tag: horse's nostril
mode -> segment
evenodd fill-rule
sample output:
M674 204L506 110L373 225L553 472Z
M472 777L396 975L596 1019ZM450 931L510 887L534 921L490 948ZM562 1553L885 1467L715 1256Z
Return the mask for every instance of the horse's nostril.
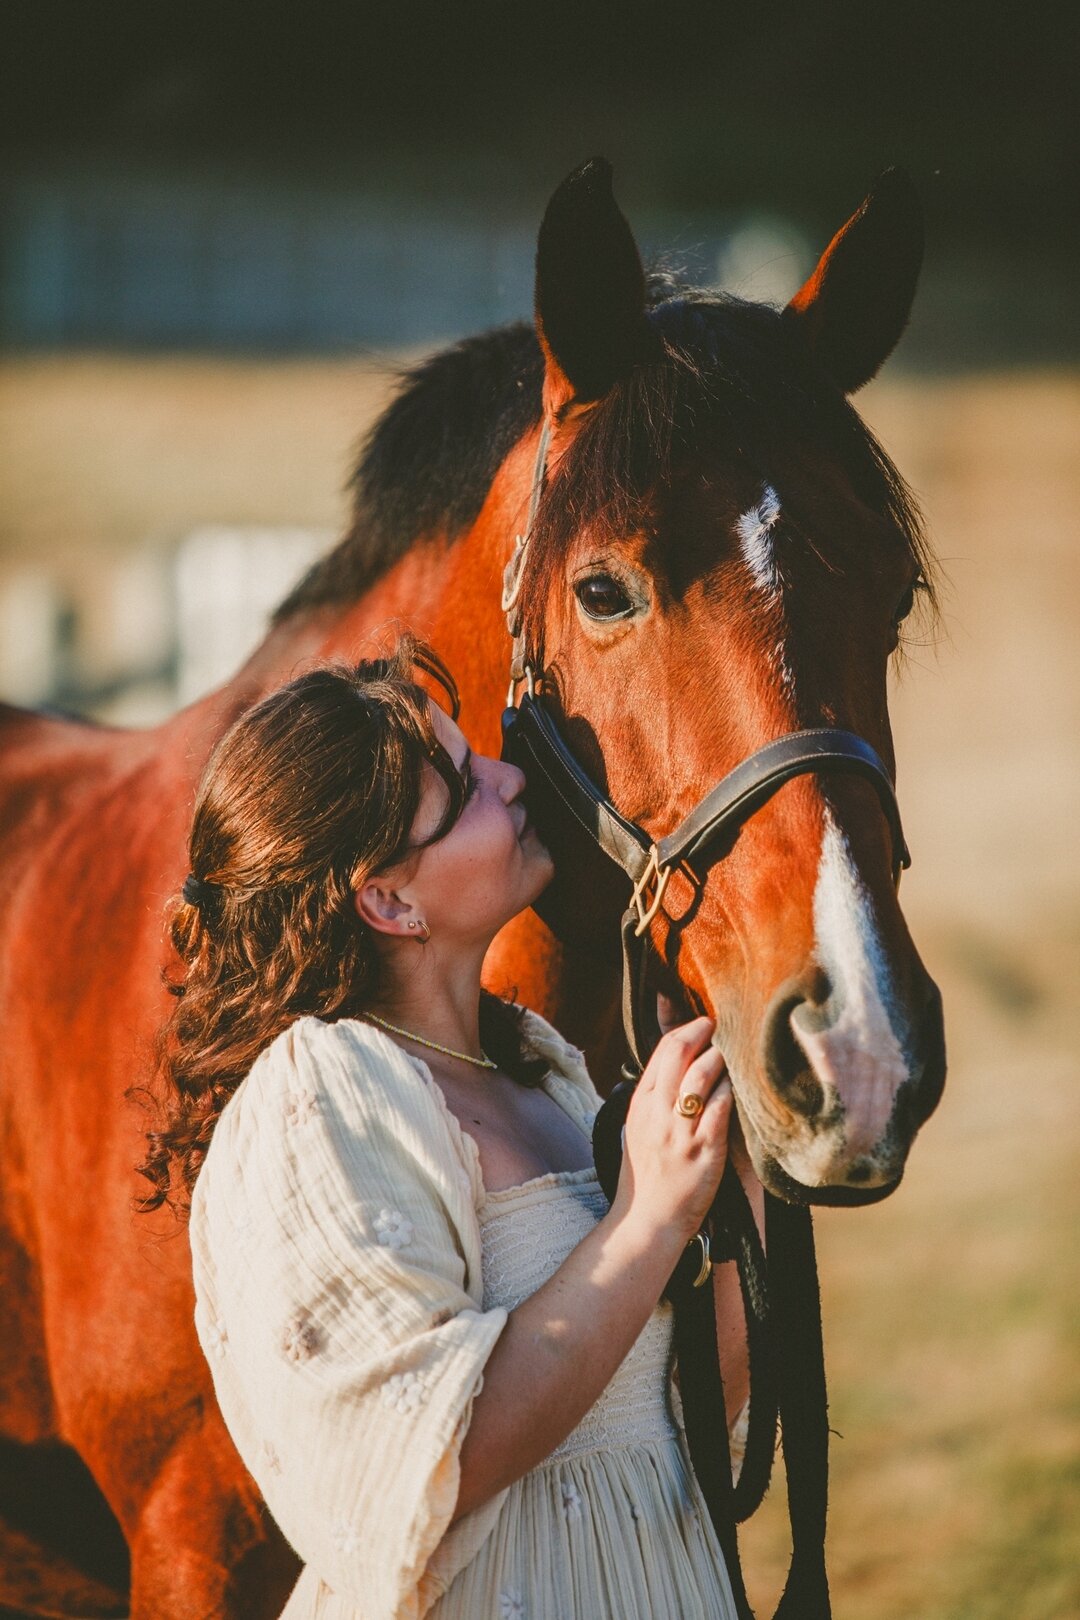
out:
M764 1067L777 1094L796 1111L809 1118L820 1116L825 1104L824 1092L793 1032L792 1016L798 1009L803 1019L812 1022L821 1020L832 990L827 976L818 970L809 981L798 981L784 986L774 997L766 1014L763 1031Z
M823 967L816 966L809 973L803 985L803 999L815 1008L824 1008L833 995L833 982Z

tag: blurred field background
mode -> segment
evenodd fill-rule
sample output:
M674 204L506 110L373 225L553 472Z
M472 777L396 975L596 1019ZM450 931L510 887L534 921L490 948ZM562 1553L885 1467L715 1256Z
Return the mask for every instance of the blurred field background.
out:
M646 245L672 249L701 278L761 298L785 298L885 162L909 166L930 216L927 266L912 325L895 359L857 401L919 496L941 567L941 623L915 632L892 696L905 827L915 858L902 890L914 937L944 993L951 1068L943 1102L916 1145L903 1187L881 1207L817 1216L834 1439L829 1556L837 1620L1070 1620L1080 1614L1080 871L1080 467L1080 345L1063 197L1069 193L1065 10L1038 4L1006 25L967 4L894 10L833 0L799 23L769 3L740 18L728 8L673 4L659 30L649 7L627 4L615 38L600 6L558 9L518 37L500 7L478 5L463 33L433 6L370 9L364 22L323 4L289 28L271 16L253 41L238 7L191 8L190 27L118 5L86 15L58 0L9 8L21 68L5 67L6 174L0 185L0 697L68 707L119 724L149 724L231 672L294 577L339 532L355 444L388 396L392 365L487 323L527 314L531 239L548 191L594 150L614 159L617 194ZM784 1576L783 1506L774 1492L744 1537L753 1596L766 1615Z

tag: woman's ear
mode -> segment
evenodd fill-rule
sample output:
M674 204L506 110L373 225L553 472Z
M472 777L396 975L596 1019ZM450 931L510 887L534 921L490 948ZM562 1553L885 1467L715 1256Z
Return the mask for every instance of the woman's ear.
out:
M375 932L391 936L408 935L410 920L416 928L416 911L414 906L407 900L385 879L381 881L372 879L353 891L354 904L362 921Z

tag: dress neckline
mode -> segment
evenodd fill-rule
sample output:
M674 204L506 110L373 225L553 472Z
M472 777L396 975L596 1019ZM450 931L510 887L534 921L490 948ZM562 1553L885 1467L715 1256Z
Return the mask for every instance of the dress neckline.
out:
M485 1189L481 1209L492 1203L512 1200L515 1195L530 1194L565 1185L576 1185L598 1180L595 1165L588 1165L583 1167L546 1172L522 1182L501 1188Z
M338 1021L350 1023L383 1044L421 1076L468 1168L467 1179L472 1188L475 1209L479 1212L492 1200L509 1199L516 1194L543 1193L546 1189L589 1179L597 1180L595 1166L591 1165L572 1170L551 1171L505 1188L489 1191L483 1179L479 1145L475 1137L462 1124L448 1103L442 1089L425 1059L408 1051L377 1026L360 1019L346 1018ZM585 1124L575 1116L558 1093L560 1083L573 1090L575 1084L553 1064L547 1070L540 1083L542 1089L571 1119L588 1139L589 1132Z

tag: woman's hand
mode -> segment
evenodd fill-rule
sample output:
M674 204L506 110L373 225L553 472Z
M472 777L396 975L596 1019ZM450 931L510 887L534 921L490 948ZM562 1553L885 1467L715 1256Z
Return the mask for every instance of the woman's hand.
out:
M687 1242L697 1231L712 1202L726 1163L732 1095L723 1054L710 1043L716 1024L704 1017L665 1030L637 1085L626 1117L620 1178L612 1209L642 1223L650 1231L682 1234ZM695 1092L705 1103L697 1117L686 1117L675 1110L678 1097ZM667 998L657 998L661 1027L674 1010Z

